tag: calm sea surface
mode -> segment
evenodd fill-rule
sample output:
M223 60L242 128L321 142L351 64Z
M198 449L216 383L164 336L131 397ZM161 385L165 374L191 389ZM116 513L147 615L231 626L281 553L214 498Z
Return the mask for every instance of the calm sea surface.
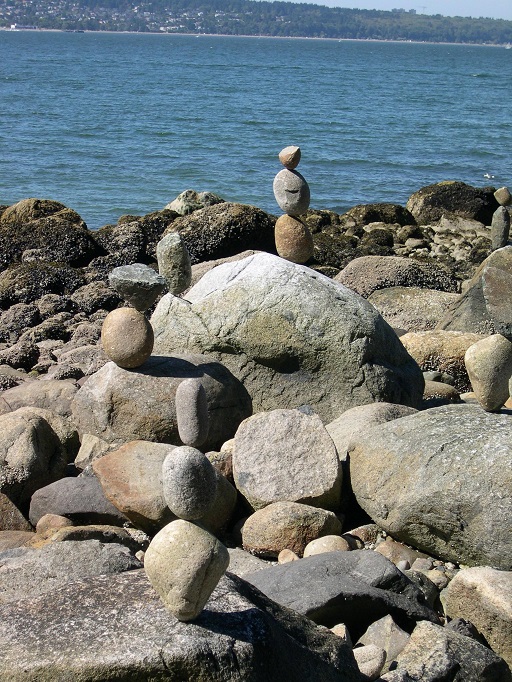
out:
M83 33L0 32L0 37L0 204L10 204L27 197L54 198L79 212L92 230L115 220L124 213L141 214L160 209L186 188L213 191L227 200L254 204L269 212L280 213L272 194L272 179L280 167L276 156L282 147L295 143L303 149L300 170L310 184L313 208L330 208L340 213L359 203L382 201L405 203L410 194L425 185L452 178L478 186L512 184L512 51L501 48L399 43Z

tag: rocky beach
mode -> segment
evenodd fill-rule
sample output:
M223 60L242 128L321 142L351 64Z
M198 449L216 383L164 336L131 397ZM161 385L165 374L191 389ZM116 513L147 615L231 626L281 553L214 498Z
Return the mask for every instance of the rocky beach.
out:
M93 232L73 209L53 200L30 198L0 209L0 490L0 680L7 682L176 680L262 682L277 681L512 682L512 246L509 241L511 195L505 187L478 188L454 181L437 183L413 192L406 205L375 203L356 206L343 214L309 208L308 181L296 170L301 154L288 147L273 188L284 215L277 217L250 205L231 203L209 192L184 191L160 211L141 216L125 215Z

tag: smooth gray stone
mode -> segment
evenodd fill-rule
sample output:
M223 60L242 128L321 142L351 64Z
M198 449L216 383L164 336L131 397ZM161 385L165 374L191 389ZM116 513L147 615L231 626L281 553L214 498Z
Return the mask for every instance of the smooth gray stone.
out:
M491 226L491 247L493 251L507 245L510 231L510 214L507 208L503 206L500 206L493 215Z
M109 679L124 682L137 680L207 682L220 681L267 682L281 680L321 680L325 682L360 682L360 675L350 647L340 638L326 630L317 628L311 621L273 603L241 579L231 576L222 578L203 611L194 623L181 623L169 613L142 571L128 571L118 576L102 576L79 581L36 599L28 599L0 607L0 682L96 682Z
M170 232L161 239L157 245L156 250L159 272L166 282L169 292L174 295L178 295L185 291L190 284L192 276L191 261L189 253L186 246L181 237L177 232Z
M155 301L160 293L164 291L166 285L164 277L148 266L140 263L135 263L130 265L121 266L113 269L109 276L109 283L112 288L129 303L142 313L149 308Z
M310 199L310 190L308 184L303 176L297 170L290 170L285 168L278 173L274 178L273 187L274 194L276 201L281 209L287 214L293 216L300 215L306 212L309 207Z
M372 622L389 614L400 627L409 631L417 620L439 621L437 614L425 604L423 595L413 583L387 559L378 553L366 550L355 550L348 552L334 552L321 554L266 569L246 576L248 580L271 599L308 617L320 624L331 627L340 622L345 624L354 640L358 639Z

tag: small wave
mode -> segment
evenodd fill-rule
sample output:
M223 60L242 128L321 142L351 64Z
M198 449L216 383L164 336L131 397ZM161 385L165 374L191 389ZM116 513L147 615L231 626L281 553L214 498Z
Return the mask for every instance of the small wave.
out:
M495 78L495 75L494 75L490 73L474 73L470 75L472 76L471 77L477 78L488 79Z

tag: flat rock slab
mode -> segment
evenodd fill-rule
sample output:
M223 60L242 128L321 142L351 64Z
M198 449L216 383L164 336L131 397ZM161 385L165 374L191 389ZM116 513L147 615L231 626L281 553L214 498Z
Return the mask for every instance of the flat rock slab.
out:
M324 682L360 682L360 676L351 650L341 638L316 626L307 619L276 605L238 577L224 576L198 619L192 623L181 623L166 610L142 570L115 576L102 576L77 582L36 599L28 599L0 607L0 682L68 682L74 678L81 682L155 680L202 682L275 682L285 680L320 679Z
M424 603L423 595L404 574L382 555L369 550L356 550L349 552L329 552L269 568L246 576L248 580L270 598L309 617L317 623L331 627L340 622L345 624L355 642L372 622L389 614L403 628L409 630L418 619L439 622L437 614Z

